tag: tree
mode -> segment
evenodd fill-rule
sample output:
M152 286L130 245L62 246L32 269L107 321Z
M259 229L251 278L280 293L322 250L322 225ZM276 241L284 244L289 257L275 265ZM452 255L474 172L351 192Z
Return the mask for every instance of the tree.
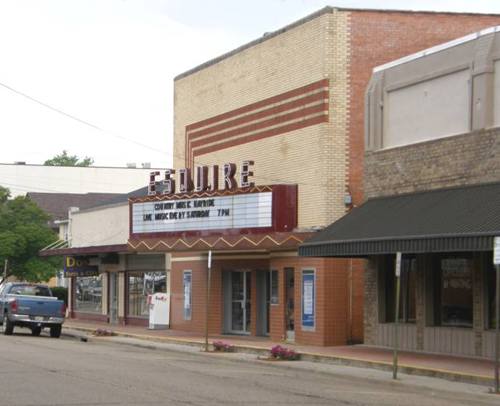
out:
M59 154L52 158L44 162L44 165L49 166L72 166L87 167L93 164L94 160L90 157L86 157L82 160L76 155L68 155L68 152L64 149L61 154Z
M13 199L8 199L10 191L0 186L0 266L3 271L4 260L8 259L8 269L7 276L13 276L20 280L24 280L33 282L46 281L55 275L56 270L61 269L61 259L57 257L42 258L38 256L38 252L44 247L57 240L58 236L48 226L49 216L27 197L19 196ZM0 282L4 276L0 271Z

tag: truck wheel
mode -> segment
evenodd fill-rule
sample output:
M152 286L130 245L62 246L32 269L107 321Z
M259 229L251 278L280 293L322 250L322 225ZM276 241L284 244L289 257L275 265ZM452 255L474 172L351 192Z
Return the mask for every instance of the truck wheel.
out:
M5 314L3 319L2 330L3 334L6 335L12 335L13 333L14 327L13 323L9 320L6 314Z
M61 325L57 325L50 328L50 336L54 338L59 338L61 334L62 327Z
M33 336L40 336L42 329L43 328L36 326L38 327L33 327L31 330Z

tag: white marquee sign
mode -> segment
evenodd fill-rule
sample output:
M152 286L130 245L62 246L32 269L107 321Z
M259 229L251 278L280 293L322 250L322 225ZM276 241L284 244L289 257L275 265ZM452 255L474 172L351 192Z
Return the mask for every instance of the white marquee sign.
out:
M256 228L272 226L272 192L259 192L233 195L186 199L142 202L132 203L132 233L157 233L223 229L234 228Z

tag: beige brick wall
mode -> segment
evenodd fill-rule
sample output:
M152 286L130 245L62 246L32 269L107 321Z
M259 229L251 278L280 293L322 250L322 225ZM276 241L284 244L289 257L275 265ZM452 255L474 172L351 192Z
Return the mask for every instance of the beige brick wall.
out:
M256 184L295 183L299 184L299 227L326 225L343 214L345 210L343 202L346 178L346 138L348 91L348 13L336 11L332 14L327 13L241 51L212 65L176 80L175 85L174 150L174 168L185 167L185 126L326 78L330 80L329 122L318 124L302 129L199 156L195 160L195 164L218 164L253 159Z
M402 147L365 153L365 189L366 197L370 198L405 193L417 192L448 187L500 181L500 128L493 128L415 144Z

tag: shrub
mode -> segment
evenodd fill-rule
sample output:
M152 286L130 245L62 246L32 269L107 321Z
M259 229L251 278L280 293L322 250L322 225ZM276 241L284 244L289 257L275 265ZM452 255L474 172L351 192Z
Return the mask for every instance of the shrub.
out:
M63 300L67 307L68 303L68 289L64 287L54 287L52 288L51 289L52 295L56 297L60 300Z
M282 360L295 360L299 359L299 354L295 351L291 349L289 349L280 345L275 345L270 349L271 358Z
M234 346L230 344L223 341L214 341L212 344L215 351L226 352L234 352Z

